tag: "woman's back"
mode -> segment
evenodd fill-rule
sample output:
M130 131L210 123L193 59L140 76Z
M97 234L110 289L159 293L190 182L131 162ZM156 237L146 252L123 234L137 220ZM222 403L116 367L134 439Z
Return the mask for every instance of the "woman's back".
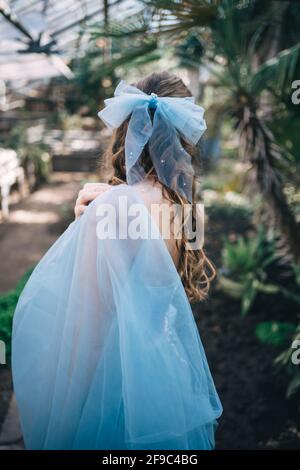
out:
M175 231L175 227L177 226L176 221L180 223L178 214L173 210L175 206L167 197L163 195L163 188L161 184L150 179L147 179L135 185L135 189L140 195L149 212L152 214L152 217L159 230L176 267L178 267L180 252L180 238L176 238Z

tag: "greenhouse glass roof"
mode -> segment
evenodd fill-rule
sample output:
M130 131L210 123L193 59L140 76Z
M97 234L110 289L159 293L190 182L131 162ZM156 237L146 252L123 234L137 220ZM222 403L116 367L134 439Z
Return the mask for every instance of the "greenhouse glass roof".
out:
M71 73L66 64L70 58L82 53L86 46L89 39L89 25L103 21L105 16L104 0L13 0L9 2L5 0L0 0L0 80L10 81L22 79L34 79L47 78L63 74L68 77ZM109 16L116 21L131 9L136 11L137 4L136 0L109 0Z

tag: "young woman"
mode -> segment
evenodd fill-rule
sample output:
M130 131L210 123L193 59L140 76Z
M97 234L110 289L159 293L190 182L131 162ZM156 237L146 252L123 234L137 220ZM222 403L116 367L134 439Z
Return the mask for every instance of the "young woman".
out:
M26 446L33 449L213 449L216 421L222 410L188 300L202 300L207 293L214 271L201 246L192 245L186 232L177 230L179 220L186 219L178 208L194 207L192 154L193 148L206 128L202 108L196 105L189 91L180 79L167 73L154 73L131 87L122 82L117 87L114 97L105 101L106 107L98 115L107 125L115 129L112 144L106 156L113 165L113 175L108 185L87 185L79 195L75 209L76 219L47 253L35 269L22 294L14 316L12 361L14 384ZM165 219L152 206L175 208L167 224L170 229L166 236ZM195 210L191 217L193 229L197 221Z

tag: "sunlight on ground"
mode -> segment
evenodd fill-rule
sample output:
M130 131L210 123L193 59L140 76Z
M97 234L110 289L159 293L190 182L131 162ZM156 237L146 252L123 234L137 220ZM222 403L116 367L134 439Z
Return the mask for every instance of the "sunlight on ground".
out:
M50 186L49 188L43 187L41 191L32 195L31 200L35 202L52 205L61 205L63 201L62 200L62 195L61 191L57 191ZM73 195L74 191L72 187L68 188L64 187L63 192L65 195L66 200L70 198L71 196L74 197Z
M10 220L9 218L10 223L27 224L56 223L60 221L60 216L54 212L49 211L39 212L24 210L14 210L10 215Z

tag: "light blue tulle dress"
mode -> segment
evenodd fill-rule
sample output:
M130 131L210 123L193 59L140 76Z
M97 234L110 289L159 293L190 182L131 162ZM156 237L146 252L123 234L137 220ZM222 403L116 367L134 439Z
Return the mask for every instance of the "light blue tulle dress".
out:
M19 300L13 322L12 363L14 385L26 447L30 449L181 449L212 449L214 445L214 430L222 409L210 372L192 312L181 281L165 243L158 232L157 238L125 239L99 239L96 234L98 216L96 212L99 205L109 203L118 211L119 196L126 196L129 206L143 201L135 188L124 184L113 188L91 203L82 217L73 222L42 259L31 276ZM146 207L140 225L154 223Z

